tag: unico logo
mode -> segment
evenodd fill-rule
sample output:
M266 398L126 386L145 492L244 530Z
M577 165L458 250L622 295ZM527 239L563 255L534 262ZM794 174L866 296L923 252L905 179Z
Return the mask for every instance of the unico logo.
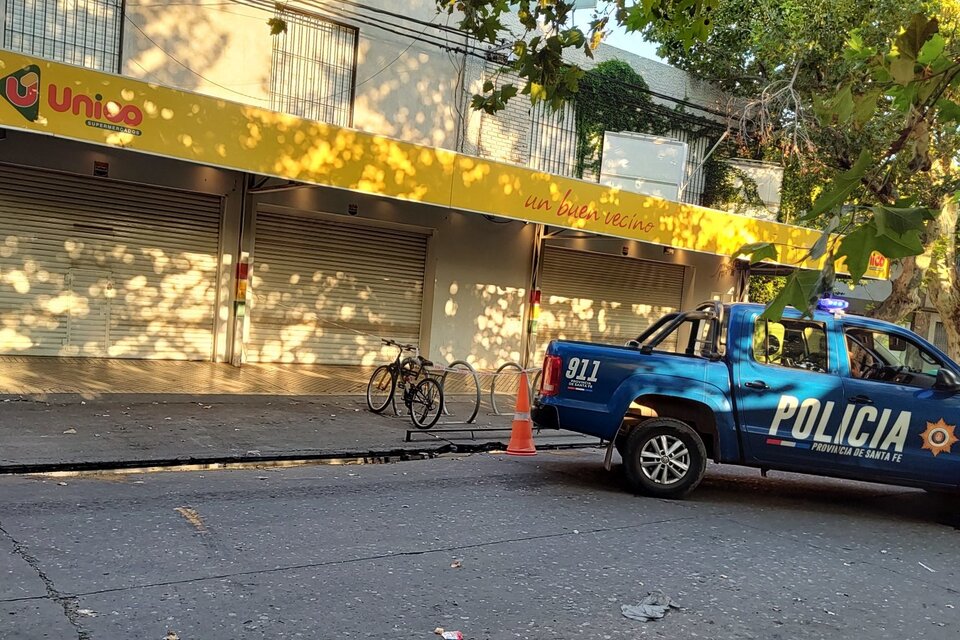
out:
M50 108L57 112L70 112L74 115L85 117L88 126L129 133L135 135L140 135L140 131L134 128L142 123L144 117L142 111L134 105L124 105L112 100L104 102L101 93L92 97L81 93L74 93L71 87L60 88L54 84L50 84L48 88L48 101Z
M31 122L36 121L39 115L40 75L40 68L36 65L29 65L3 78L0 91L5 99L27 120Z

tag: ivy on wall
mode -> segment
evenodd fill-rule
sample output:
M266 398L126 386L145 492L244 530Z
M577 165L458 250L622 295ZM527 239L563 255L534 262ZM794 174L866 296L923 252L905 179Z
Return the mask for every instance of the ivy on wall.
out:
M678 103L674 108L655 102L650 95L647 83L627 62L615 59L602 62L584 74L579 83L579 89L573 98L576 136L575 177L595 180L599 176L603 151L603 132L631 132L659 136L682 129L692 138L703 137L710 139L709 148L719 137L723 127L717 123L686 114L683 105ZM761 202L754 182L743 174L742 183L748 184L747 191L757 197L752 199L747 195L745 203ZM729 179L731 193L737 176ZM711 178L708 174L705 180L709 186Z
M702 197L703 206L735 213L754 213L758 208L765 209L765 204L759 194L759 189L756 181L745 172L725 162L723 157L713 155L704 164L704 189Z
M608 60L600 63L581 77L579 88L574 100L577 139L576 156L576 175L581 178L599 175L602 153L603 135L605 131L622 132L634 132L661 135L669 130L669 124L646 91L649 87L642 77L626 62L619 60Z

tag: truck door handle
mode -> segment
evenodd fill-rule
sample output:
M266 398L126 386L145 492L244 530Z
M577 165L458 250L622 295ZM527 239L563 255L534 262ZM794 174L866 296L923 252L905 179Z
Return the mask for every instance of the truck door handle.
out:
M854 404L873 404L872 399L865 395L856 395L848 398L848 402Z
M765 390L770 388L764 381L753 381L744 383L744 386L753 389Z

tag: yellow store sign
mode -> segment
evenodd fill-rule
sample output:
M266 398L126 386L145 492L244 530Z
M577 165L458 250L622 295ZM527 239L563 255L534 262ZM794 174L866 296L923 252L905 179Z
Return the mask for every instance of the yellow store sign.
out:
M165 156L213 166L498 216L728 256L747 242L774 242L780 249L779 262L817 268L819 263L804 258L819 234L815 231L668 201L599 185L383 137L218 99L0 50L0 126ZM886 278L888 263L875 255L868 276Z

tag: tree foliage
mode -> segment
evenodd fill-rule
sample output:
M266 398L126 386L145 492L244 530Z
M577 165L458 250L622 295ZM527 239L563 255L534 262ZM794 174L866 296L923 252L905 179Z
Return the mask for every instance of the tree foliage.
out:
M619 60L601 62L583 75L578 90L573 99L577 133L576 174L581 177L585 175L599 175L604 131L659 134L665 132L668 126L667 122L653 106L646 81L627 63Z
M512 60L504 67L521 78L523 85L486 83L481 93L474 96L472 104L474 109L495 113L517 94L527 95L533 103L545 101L557 108L574 97L584 72L580 67L566 63L564 56L569 51L580 50L590 57L608 32L611 23L622 25L629 31L640 31L655 24L672 24L678 41L689 44L706 37L712 24L712 13L718 0L617 0L607 3L605 10L596 12L585 31L572 25L573 0L435 0L439 11L458 15L459 27L482 42L511 51ZM512 29L515 18L519 24L519 30Z

